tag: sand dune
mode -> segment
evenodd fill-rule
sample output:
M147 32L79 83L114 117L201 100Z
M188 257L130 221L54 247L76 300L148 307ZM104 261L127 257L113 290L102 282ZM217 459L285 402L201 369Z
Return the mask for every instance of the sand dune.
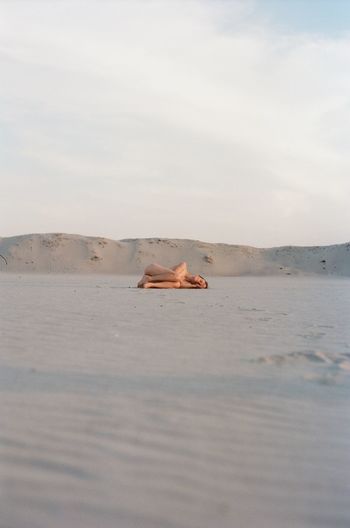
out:
M51 234L31 234L0 239L0 271L51 273L94 273L139 274L148 263L155 261L169 266L184 260L188 262L190 269L208 276L273 275L316 274L350 276L350 243L327 246L301 247L291 246L263 249L247 246L207 243L194 240L149 238L145 239L127 239L119 241L103 238L57 233Z

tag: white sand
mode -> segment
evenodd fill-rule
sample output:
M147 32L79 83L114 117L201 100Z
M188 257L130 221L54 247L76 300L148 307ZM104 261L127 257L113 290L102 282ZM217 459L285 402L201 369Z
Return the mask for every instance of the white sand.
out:
M327 246L303 247L286 246L278 248L262 249L246 246L222 244L211 244L193 240L163 239L156 238L115 241L109 239L65 234L33 234L0 239L0 254L7 260L0 258L0 270L18 272L95 273L140 274L146 265L154 261L170 266L181 261L186 261L194 272L209 276L215 276L309 274L337 275L350 276L350 243Z
M130 287L136 277L20 274L0 273L0 337L0 528L215 528L291 528L350 527L350 463L350 375L347 369L350 357L350 279L330 277L261 277L211 278L209 290L144 290Z

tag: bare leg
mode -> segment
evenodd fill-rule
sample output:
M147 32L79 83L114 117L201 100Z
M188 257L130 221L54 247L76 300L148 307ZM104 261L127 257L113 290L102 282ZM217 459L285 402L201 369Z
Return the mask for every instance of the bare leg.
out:
M188 275L188 271L186 262L181 262L181 263L173 267L172 269L176 275L179 279L179 280L183 280Z
M138 287L143 288L187 288L196 287L190 283L189 276L186 262L182 262L170 269L154 263L146 267L144 275L138 284Z
M175 282L171 281L165 281L161 282L148 282L144 284L143 288L168 289L175 289L180 288L180 281Z
M149 275L151 276L158 275L164 273L174 273L174 271L169 268L167 268L155 263L152 264L146 267L145 272L144 270L145 275Z

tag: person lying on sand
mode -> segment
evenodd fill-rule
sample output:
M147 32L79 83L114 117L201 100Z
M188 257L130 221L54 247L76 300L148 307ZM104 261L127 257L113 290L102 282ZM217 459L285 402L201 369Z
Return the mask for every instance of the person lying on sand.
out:
M137 286L139 288L170 288L203 289L208 288L208 283L204 278L199 275L193 275L189 274L186 263L183 262L171 268L167 268L157 264L152 264L146 267L144 274Z

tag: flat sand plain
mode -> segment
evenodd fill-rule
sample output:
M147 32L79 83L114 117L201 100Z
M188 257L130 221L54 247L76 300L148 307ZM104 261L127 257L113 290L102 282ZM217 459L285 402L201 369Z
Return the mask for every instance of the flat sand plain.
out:
M2 273L0 277L1 302L0 307L0 494L1 528L229 528L291 528L350 527L350 462L350 279L340 278L255 277L211 278L209 290L141 290L133 287L138 277L82 275L25 275Z

